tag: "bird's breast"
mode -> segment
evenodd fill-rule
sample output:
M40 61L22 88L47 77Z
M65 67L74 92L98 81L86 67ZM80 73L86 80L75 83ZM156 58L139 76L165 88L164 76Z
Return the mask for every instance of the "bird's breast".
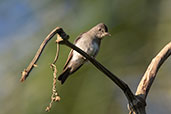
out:
M90 55L91 56L95 56L97 53L99 49L99 44L97 42L93 41L92 41L90 45L89 43L88 49L87 47L86 53Z
M77 46L89 55L91 56L95 56L95 53L96 55L99 49L99 44L95 41L84 41L78 45L75 46Z
M89 55L94 57L97 53L99 49L100 41L99 40L94 38L89 38L83 37L81 38L77 41L75 45L81 49ZM74 51L73 52L73 56L75 56L74 59L75 60L79 58L82 58L82 54L81 56L78 52Z

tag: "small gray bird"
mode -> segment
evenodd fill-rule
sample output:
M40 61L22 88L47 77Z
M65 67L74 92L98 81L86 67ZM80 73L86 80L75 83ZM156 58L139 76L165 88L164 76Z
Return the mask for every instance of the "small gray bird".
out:
M110 36L109 32L108 34L108 29L106 25L102 23L100 23L91 29L87 32L80 34L75 41L75 45L81 49L89 55L93 57L95 57L96 56L98 52L100 47L101 39L105 36ZM61 81L61 84L63 84L68 77L68 76L72 74L76 71L86 62L86 58L79 54L79 53L72 49L64 66L62 74L57 79Z

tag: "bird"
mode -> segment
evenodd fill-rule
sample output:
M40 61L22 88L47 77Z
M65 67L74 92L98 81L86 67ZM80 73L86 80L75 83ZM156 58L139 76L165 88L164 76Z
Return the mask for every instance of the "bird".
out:
M89 56L94 57L96 56L99 50L102 38L106 36L111 36L106 25L103 23L99 23L88 31L79 35L76 39L74 43L74 44L89 55ZM62 73L59 75L58 80L62 82L60 83L63 84L69 76L75 72L87 61L85 57L84 57L80 54L74 50L72 48L68 56L68 58L64 66Z

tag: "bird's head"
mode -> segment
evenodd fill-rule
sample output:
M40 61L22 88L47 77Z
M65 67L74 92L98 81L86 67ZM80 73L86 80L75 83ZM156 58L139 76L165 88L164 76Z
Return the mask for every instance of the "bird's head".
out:
M99 24L92 28L91 30L95 35L96 37L101 39L102 38L105 36L112 36L108 33L108 29L106 25L102 23L99 23Z

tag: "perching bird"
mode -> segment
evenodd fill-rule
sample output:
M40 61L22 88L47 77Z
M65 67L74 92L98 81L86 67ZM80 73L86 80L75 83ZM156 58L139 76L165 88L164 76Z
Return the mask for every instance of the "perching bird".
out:
M108 29L106 25L102 23L99 24L95 26L87 32L80 34L75 41L75 45L81 49L89 55L93 57L95 57L96 56L98 52L100 47L101 39L105 36L110 36L109 32L108 34ZM63 71L58 78L61 82L62 85L68 77L68 76L72 74L76 71L86 62L86 58L79 54L79 53L72 49L64 66Z

